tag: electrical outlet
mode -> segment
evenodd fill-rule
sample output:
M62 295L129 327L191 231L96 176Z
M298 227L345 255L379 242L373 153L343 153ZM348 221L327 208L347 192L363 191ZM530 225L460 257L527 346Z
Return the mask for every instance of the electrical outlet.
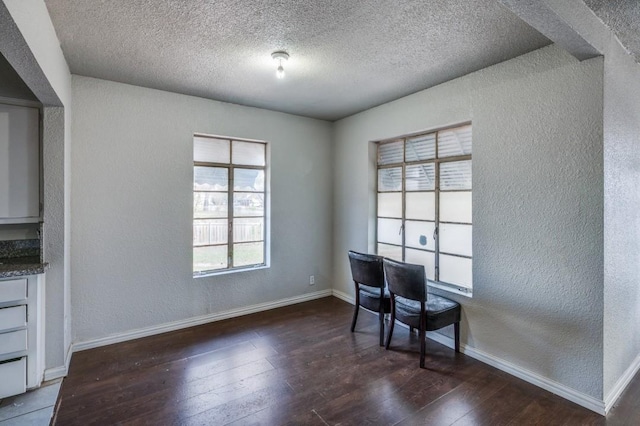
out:
M310 275L309 278L309 285L315 285L315 277L314 275Z

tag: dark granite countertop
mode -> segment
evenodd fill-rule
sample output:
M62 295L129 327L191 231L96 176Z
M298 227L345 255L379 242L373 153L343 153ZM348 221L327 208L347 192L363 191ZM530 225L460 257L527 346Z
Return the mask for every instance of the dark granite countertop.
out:
M0 278L5 278L29 275L42 274L48 267L48 263L42 263L39 256L26 256L24 257L0 258Z
M42 258L42 241L39 239L27 239L25 240L4 240L0 241L0 278L6 278L39 274L44 273L48 267L48 263L45 263Z

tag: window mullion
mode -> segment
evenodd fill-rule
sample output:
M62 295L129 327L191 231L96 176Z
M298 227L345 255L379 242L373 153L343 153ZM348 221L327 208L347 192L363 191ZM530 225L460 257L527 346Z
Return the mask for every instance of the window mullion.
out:
M402 169L402 195L401 199L402 205L402 212L401 214L402 218L401 225L401 231L402 235L401 244L402 251L401 255L402 257L402 261L406 261L406 199L406 167L403 162Z
M228 169L229 176L228 179L229 184L228 199L228 243L228 257L227 255L228 268L233 268L233 214L234 214L233 207L234 181L234 171L232 163Z
M439 241L440 209L440 162L438 158L438 146L439 132L436 132L435 139L435 155L436 159L435 164L435 237L435 248L434 263L435 265L434 278L437 283L439 280Z

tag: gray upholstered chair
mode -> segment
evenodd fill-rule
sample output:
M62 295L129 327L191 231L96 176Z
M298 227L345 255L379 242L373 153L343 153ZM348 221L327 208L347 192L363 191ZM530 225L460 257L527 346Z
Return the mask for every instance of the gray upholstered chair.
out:
M388 349L391 341L395 320L400 321L412 328L418 328L421 345L420 358L420 369L425 367L426 331L436 330L449 325L454 325L455 352L459 352L459 342L460 336L459 324L461 316L461 308L458 303L449 299L436 295L427 292L427 282L423 265L416 265L399 262L384 258L383 263L385 275L391 298L391 320L385 348Z
M384 314L390 312L390 302L389 293L385 286L383 267L383 257L375 255L358 253L350 250L348 253L351 268L352 276L355 286L355 307L351 327L351 332L354 332L360 307L378 313L379 318L380 346L384 345Z

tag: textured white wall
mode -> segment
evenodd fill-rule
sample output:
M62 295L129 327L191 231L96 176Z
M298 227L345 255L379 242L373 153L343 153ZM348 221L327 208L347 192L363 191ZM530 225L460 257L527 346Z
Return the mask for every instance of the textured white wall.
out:
M0 54L0 96L15 99L23 99L37 101L37 99L28 87L3 56Z
M72 129L74 143L72 160L73 170L72 212L73 216L72 252L73 341L80 342L141 328L330 288L331 260L331 124L327 122L73 75L74 114ZM271 144L271 268L197 279L192 279L192 134L198 132L264 140ZM308 286L310 274L316 275L316 286Z
M604 180L605 195L604 242L605 263L604 296L604 392L605 398L640 354L640 191L640 94L640 65L634 62L632 56L625 54L616 39L612 38L605 54L604 83Z
M68 106L71 100L70 81L70 74L46 6L44 0L3 0L5 6L28 44L31 51L49 82L64 105Z
M591 44L604 54L603 156L604 160L603 184L604 190L604 257L603 358L603 398L610 403L618 384L623 383L625 373L640 356L640 242L640 194L637 189L640 184L640 67L622 47L617 38L581 0L567 0L561 1L543 0L553 11Z
M32 54L36 59L39 70L32 68L20 68L26 74L19 77L34 84L31 90L45 99L40 99L47 107L52 106L47 103L56 97L61 103L45 110L44 131L43 139L44 147L44 222L45 260L51 264L46 276L46 357L45 362L47 369L57 369L56 375L63 374L65 361L71 344L70 333L70 293L69 260L70 220L69 210L70 174L69 164L70 158L71 76L63 55L44 1L4 0L4 4L27 44L30 52L21 52L20 61ZM20 38L16 37L15 42L19 42Z
M449 294L463 305L462 341L468 345L596 398L602 395L603 234L602 84L603 60L598 58L580 63L554 45L336 122L334 138L335 183L334 188L334 288L349 294L353 293L346 253L348 249L363 250L372 249L369 227L373 214L372 190L375 184L369 141L472 120L474 137L473 157L474 283L473 299Z

